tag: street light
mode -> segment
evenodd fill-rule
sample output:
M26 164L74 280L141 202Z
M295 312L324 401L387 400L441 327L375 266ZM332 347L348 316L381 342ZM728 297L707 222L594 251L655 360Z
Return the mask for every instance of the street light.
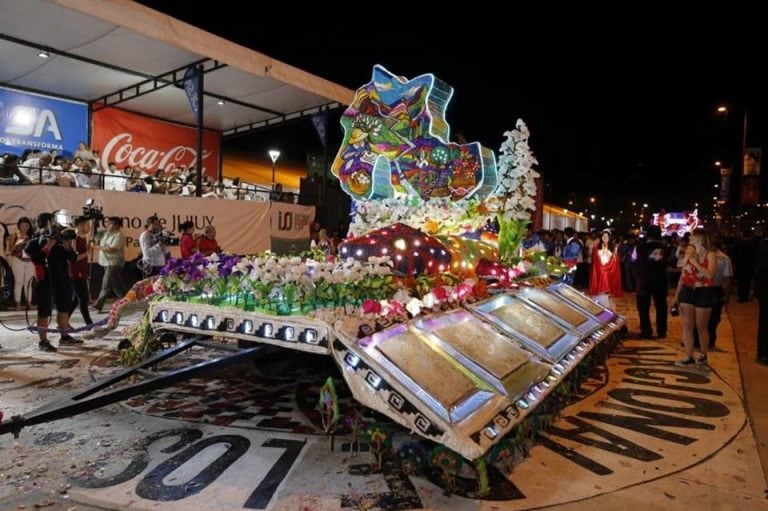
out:
M280 156L280 151L275 149L272 149L268 151L269 156L272 162L272 182L274 188L275 180L275 166L276 162Z
M741 148L742 170L742 176L744 173L744 167L743 158L746 151L747 141L748 115L748 110L745 105L743 112L742 141ZM728 111L728 107L724 105L717 106L717 112L724 114L727 119Z

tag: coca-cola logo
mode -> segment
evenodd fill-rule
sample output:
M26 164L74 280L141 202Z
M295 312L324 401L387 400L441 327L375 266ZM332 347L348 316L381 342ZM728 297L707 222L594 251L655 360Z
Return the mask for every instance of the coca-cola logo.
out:
M102 168L107 168L109 162L115 162L118 168L122 168L128 165L150 173L159 168L166 170L170 167L181 165L192 167L196 166L197 153L194 148L182 145L177 145L167 150L148 148L133 144L133 135L129 133L121 133L116 135L107 142L102 150L101 162ZM203 162L210 157L213 151L203 149ZM203 173L207 167L203 166Z

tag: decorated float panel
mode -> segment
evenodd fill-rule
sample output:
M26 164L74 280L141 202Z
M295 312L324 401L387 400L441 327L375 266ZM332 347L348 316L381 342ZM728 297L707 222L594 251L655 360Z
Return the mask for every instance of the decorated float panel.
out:
M494 191L497 182L495 160L492 152L478 143L460 144L450 142L450 128L444 115L453 93L453 88L430 73L409 80L393 74L381 66L375 66L371 81L356 91L353 102L342 115L341 122L344 132L344 138L331 169L340 182L342 189L356 200L382 199L399 194L415 195L425 200L444 197L456 200L478 194L486 197Z
M585 313L595 317L602 324L607 324L617 318L618 316L615 312L601 305L568 285L561 283L557 283L548 287L549 291L568 302L578 309Z
M206 336L217 336L278 346L294 350L323 354L329 354L333 336L332 330L323 322L299 316L278 316L245 311L237 308L195 303L174 301L158 301L150 304L149 313L152 328L158 332L169 331Z
M621 318L606 324L595 323L588 336L566 329L563 324L546 315L514 294L503 294L467 308L417 318L366 335L339 325L332 351L355 399L427 438L447 446L470 460L485 452L536 408L599 343L623 326ZM520 309L513 309L494 315L494 311L509 304L523 307L522 322L509 321ZM558 300L554 295L543 289L538 289L546 296ZM528 311L535 311L536 321L530 321ZM571 320L575 317L570 309L563 309ZM551 352L541 348L549 343ZM545 328L535 322L542 321Z
M510 336L516 339L527 349L538 354L551 362L556 362L563 358L581 339L579 333L569 328L561 321L538 309L515 294L505 293L476 304L470 305L471 310L481 315L488 321Z

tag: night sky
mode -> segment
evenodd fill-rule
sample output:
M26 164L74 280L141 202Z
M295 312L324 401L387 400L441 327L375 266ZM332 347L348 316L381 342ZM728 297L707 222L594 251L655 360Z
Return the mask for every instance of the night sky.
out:
M143 1L147 5L206 30L353 89L369 81L373 64L381 63L393 72L410 78L430 71L456 89L447 114L453 131L498 151L504 133L522 116L531 130L531 142L546 182L545 200L562 205L573 199L577 208L590 196L598 198L598 213L613 214L633 201L649 203L651 209L683 210L699 201L707 214L719 175L713 161L739 165L744 107L749 110L748 147L763 147L766 136L764 105L765 28L758 15L706 13L698 6L696 13L622 7L622 11L564 11L549 4L546 13L521 10L518 5L440 14L413 11L407 4L391 4L387 13L366 12L378 4L358 4L349 12L326 3L300 8L293 2L270 4L269 11L254 17L240 16L234 2L216 1L217 12L182 10L176 1ZM304 152L320 150L308 120L302 124L236 143L260 145L258 139L281 140L296 147L287 152L301 162ZM728 104L728 116L715 113L717 105Z

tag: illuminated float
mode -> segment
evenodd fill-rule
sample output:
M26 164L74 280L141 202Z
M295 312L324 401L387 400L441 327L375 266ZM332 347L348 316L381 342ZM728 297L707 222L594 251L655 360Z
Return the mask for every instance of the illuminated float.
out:
M476 143L452 144L444 114L453 89L430 74L407 80L376 66L372 81L360 89L340 120L346 134L331 169L354 202L351 238L340 244L338 261L270 257L197 258L170 263L157 285L166 298L150 304L151 330L213 335L329 355L335 359L355 399L411 430L472 460L482 456L529 415L607 338L614 339L624 320L573 289L544 276L533 278L533 261L518 258L518 246L534 205L535 159L528 146L528 131L522 120L507 136L498 165L492 152Z
M133 347L123 352L124 361L134 363L159 346L155 339L166 333L237 340L239 347L266 344L333 356L354 398L413 432L484 466L484 457L504 438L518 438L517 433L542 408L549 414L592 365L618 342L624 319L550 276L562 268L536 253L521 259L518 247L534 206L536 161L528 145L528 131L522 120L508 133L497 165L493 152L477 144L452 144L444 113L453 90L430 74L407 80L376 66L372 81L357 91L354 102L341 116L345 137L331 169L355 202L349 239L339 246L339 260L305 257L217 255L170 261L153 285L154 295L145 322L134 329ZM337 416L332 389L323 393L329 432ZM382 430L371 437L372 444L386 443ZM432 458L445 460L454 455L434 451Z

